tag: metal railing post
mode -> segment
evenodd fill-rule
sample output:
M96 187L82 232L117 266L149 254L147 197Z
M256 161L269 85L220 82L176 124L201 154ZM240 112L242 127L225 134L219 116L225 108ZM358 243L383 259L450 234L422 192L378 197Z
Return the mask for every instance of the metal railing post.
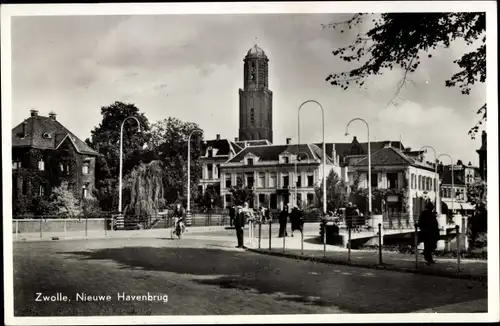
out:
M323 242L323 253L325 259L326 257L326 239L327 235L326 228L327 230L326 225L326 223L323 223L323 228L324 230L323 235L324 233Z
M303 228L302 226L301 235L301 255L304 255L304 237Z
M283 252L285 252L286 244L285 246L286 236L286 227L283 234Z
M418 266L418 227L416 223L414 223L415 231L414 236L415 254L415 267L417 270Z
M262 222L260 222L259 225L259 234L258 232L259 236L258 243L258 248L261 249L261 240L262 226Z
M63 220L64 234L64 238L68 237L67 236L67 224L66 226L67 220L65 219Z
M348 224L348 240L347 244L348 248L348 262L352 261L351 260L351 228Z
M14 221L17 223L15 223L16 227L15 228L16 234L15 238L18 239L19 229L19 222L18 220Z
M104 218L104 228L106 238L107 236L107 230L108 226L107 219L108 221L107 216L105 213Z
M42 228L43 230L42 220L42 216L40 216L40 236L41 240L43 236L43 232Z
M270 218L269 223L269 249L270 251L272 247L271 242L272 238L271 237L271 225L272 221Z
M382 236L381 223L379 223L378 226L378 234L379 252L379 264L382 264Z
M457 239L456 243L457 245L457 273L461 272L460 271L460 228L457 224L455 227L456 231L456 235Z
M89 217L85 216L85 238L87 238L88 234L88 218Z

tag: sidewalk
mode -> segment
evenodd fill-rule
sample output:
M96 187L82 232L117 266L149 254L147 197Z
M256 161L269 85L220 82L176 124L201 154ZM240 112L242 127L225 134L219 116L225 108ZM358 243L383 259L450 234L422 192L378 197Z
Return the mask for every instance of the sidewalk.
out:
M419 254L418 259L418 267L416 267L414 254L406 254L386 251L382 252L382 264L379 264L379 252L366 250L351 250L350 261L348 259L348 249L336 246L326 245L326 256L324 252L323 244L319 243L318 237L305 236L304 240L303 255L301 249L301 241L300 236L285 238L285 250L283 250L283 238L273 238L271 241L271 250L269 250L269 240L261 241L261 248L258 250L258 239L255 239L254 244L248 250L254 252L297 259L307 260L332 264L337 264L379 269L398 271L466 279L483 281L487 281L487 261L467 259L461 259L459 269L457 269L457 259L441 258L436 258L436 264L431 265L427 265L423 259L423 255Z
M40 233L28 233L12 234L12 238L13 242L51 241L58 240L74 240L97 239L132 238L170 238L171 232L171 228L166 229L147 229L137 230L103 231L90 230L86 233L81 231L55 232L44 232L40 238ZM189 227L186 235L195 234L220 230L224 230L226 226L200 226L198 227Z

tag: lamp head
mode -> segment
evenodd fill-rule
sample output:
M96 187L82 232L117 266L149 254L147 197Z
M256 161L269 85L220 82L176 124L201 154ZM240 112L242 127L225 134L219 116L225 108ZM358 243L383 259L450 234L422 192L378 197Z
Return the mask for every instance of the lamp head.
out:
M346 130L345 135L346 136L350 135L349 134Z

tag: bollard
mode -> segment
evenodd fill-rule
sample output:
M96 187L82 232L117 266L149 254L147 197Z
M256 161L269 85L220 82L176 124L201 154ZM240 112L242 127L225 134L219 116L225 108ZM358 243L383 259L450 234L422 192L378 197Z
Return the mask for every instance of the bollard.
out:
M301 255L304 255L304 240L303 227L301 230Z
M323 250L324 258L326 258L326 239L327 235L326 231L327 227L326 229L326 223L324 223L323 228L324 230L323 235L324 233L323 242Z
M262 226L262 222L259 222L259 231L258 236L259 234L258 244L258 248L261 249L261 240Z
M286 228L285 228L283 236L283 252L285 252L285 248L286 234Z
M381 227L381 223L379 223L378 226L378 233L379 251L379 264L382 264L382 238Z
M66 238L67 234L66 219L63 220L64 234L64 238Z
M87 237L88 233L88 218L86 215L85 220L85 237Z
M348 262L352 261L351 260L351 228L352 227L348 226L348 240L347 244L348 248Z
M457 224L455 227L456 231L456 236L457 242L456 240L457 250L457 273L461 272L460 271L460 228Z
M271 239L272 241L271 236L271 225L272 221L270 219L269 222L269 250L271 250Z
M40 238L44 237L43 236L43 234L42 227L43 229L42 220L42 216L40 216Z
M415 267L417 270L418 266L418 227L415 223L414 243L415 247Z
M16 220L16 224L15 222L16 227L15 228L16 234L15 238L17 239L18 238L19 228L19 221Z
M105 215L104 218L104 227L105 235L107 238L107 230L108 226L107 219L107 215Z

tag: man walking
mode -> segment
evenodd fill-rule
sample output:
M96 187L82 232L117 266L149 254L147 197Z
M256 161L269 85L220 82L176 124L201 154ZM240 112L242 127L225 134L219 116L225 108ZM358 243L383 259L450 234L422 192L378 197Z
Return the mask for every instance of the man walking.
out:
M289 216L288 210L288 206L286 205L284 205L282 210L279 215L279 224L280 224L278 237L284 237L288 236L287 233L286 229L288 216Z
M435 263L432 256L433 252L437 247L437 243L439 239L439 227L433 203L430 201L428 201L425 209L420 215L418 222L418 226L420 229L424 244L424 258L428 264Z
M245 248L243 240L244 233L245 219L245 212L243 212L242 206L238 206L234 222L235 230L236 228L237 244L238 242L237 248Z

